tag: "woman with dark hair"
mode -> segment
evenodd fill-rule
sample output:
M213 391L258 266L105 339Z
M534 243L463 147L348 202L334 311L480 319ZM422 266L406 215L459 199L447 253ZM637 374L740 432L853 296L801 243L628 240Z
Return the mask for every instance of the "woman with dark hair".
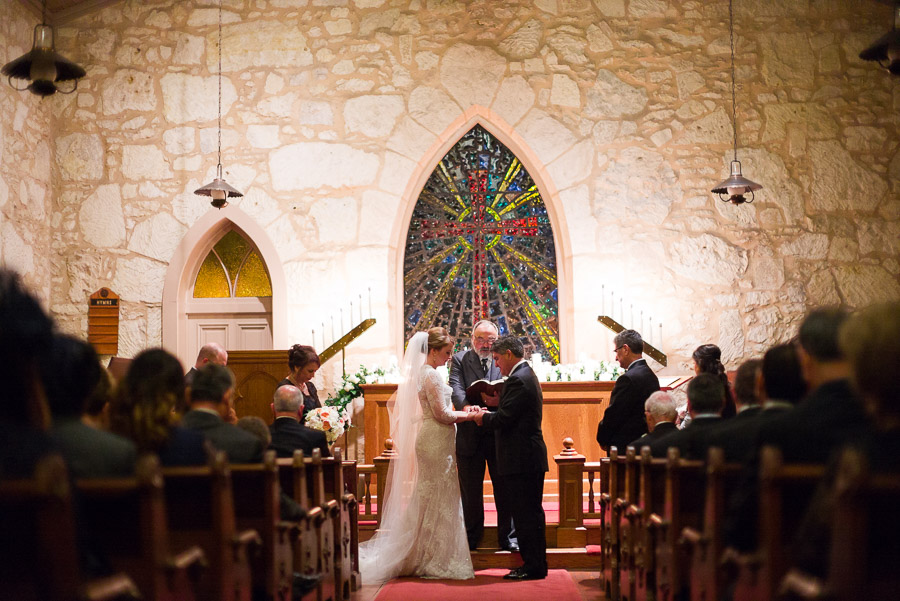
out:
M280 382L276 388L287 385L291 385L300 389L303 395L303 409L300 418L302 422L307 412L311 410L322 406L318 398L316 387L311 381L321 364L318 354L311 346L296 344L288 350L288 360L290 372L287 377Z
M736 413L736 409L734 393L726 375L725 368L721 361L721 351L718 346L711 344L705 344L700 346L693 352L692 357L694 364L694 370L696 375L703 373L711 374L719 378L722 382L725 392L725 404L721 414L723 418L728 418L733 417Z
M111 409L110 421L112 430L134 441L139 451L157 453L163 466L204 465L208 459L203 435L177 425L176 405L181 403L185 396L184 371L178 359L162 349L149 349L139 354L131 363Z

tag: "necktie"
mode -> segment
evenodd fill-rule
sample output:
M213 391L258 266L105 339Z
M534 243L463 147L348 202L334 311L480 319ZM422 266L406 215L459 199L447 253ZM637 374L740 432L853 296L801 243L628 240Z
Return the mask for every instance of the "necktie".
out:
M484 375L487 376L488 372L488 360L489 359L485 358L481 360L482 364L482 367Z

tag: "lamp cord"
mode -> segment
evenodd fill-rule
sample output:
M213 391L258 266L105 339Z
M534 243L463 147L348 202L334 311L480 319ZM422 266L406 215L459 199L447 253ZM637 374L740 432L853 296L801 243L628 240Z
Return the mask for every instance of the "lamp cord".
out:
M731 81L732 103L734 146L734 161L737 161L737 127L736 112L735 57L735 48L733 18L733 0L729 0L729 13L730 35L731 63Z
M221 124L222 120L222 28L222 2L219 0L218 13L218 156L217 177L222 178L221 146L222 130Z

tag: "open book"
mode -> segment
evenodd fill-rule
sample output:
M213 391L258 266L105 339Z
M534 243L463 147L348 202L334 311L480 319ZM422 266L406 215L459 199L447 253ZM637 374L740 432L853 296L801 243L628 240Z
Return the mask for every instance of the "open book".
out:
M492 381L481 379L474 382L466 389L466 403L470 405L483 405L481 393L492 395L496 394L498 395L502 394L503 389L506 378Z

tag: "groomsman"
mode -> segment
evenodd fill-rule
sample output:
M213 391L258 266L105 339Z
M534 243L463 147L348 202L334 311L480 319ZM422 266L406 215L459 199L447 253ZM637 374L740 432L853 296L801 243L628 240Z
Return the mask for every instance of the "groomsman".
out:
M496 485L498 477L494 433L469 422L457 423L456 447L458 472L468 543L471 550L476 549L482 540L484 521L483 484L486 464L493 484L498 523L498 542L501 549L512 551L519 551L507 501ZM496 380L501 377L500 369L492 360L491 347L500 335L497 327L487 319L475 323L472 334L472 350L458 352L452 358L450 372L450 385L452 389L452 400L455 410L464 411L468 405L465 389L474 382L481 379ZM486 402L484 397L476 403L480 407L487 407Z
M542 411L542 394L538 378L524 359L523 344L514 336L505 336L492 345L493 358L503 375L508 376L496 411L481 411L474 420L486 429L494 432L499 481L495 481L495 491L501 488L508 499L516 529L523 565L505 575L504 579L517 580L544 579L547 575L545 516L542 506L543 487L545 474L548 470L547 452L541 429Z

